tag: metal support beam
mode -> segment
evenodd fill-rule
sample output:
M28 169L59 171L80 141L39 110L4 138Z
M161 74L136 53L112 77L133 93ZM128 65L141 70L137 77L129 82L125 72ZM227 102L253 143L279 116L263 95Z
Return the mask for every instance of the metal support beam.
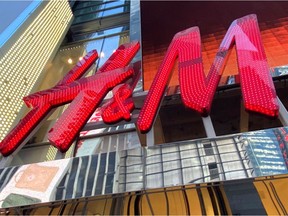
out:
M8 167L11 163L14 157L14 156L11 155L7 157L3 157L3 155L0 161L0 169L3 168Z
M277 98L279 105L279 119L283 125L284 126L288 126L288 113L285 107L279 98L278 96Z
M244 101L241 101L240 116L240 132L245 132L249 131L249 113L246 112L245 109L243 102Z
M61 153L58 149L57 152L55 156L54 160L64 159L65 157L65 153Z
M146 134L142 134L138 128L136 124L135 125L135 126L138 136L141 146L144 147L146 146Z
M154 124L154 143L156 144L160 144L165 143L165 138L164 134L161 120L159 114L156 118L156 120Z
M146 146L149 147L153 146L155 145L154 132L154 124L151 129L146 135L146 144L147 142Z
M208 138L215 138L216 136L215 130L214 129L213 124L211 120L210 116L206 117L202 117L203 124L205 129L206 134Z

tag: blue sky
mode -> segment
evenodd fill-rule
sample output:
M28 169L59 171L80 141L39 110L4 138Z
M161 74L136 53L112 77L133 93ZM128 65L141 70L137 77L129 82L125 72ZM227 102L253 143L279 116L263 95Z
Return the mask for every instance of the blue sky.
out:
M10 1L5 1L1 0L0 3L0 34L17 18L20 13L24 11L24 10L32 1Z

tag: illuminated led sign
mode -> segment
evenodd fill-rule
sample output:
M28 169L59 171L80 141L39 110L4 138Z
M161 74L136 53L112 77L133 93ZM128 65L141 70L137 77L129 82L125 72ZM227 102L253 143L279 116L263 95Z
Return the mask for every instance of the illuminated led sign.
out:
M133 92L132 88L127 84L121 84L114 88L112 92L113 92L113 98L106 104L102 107L102 118L104 122L109 123L117 122L118 121L124 119L128 121L131 119L130 114L133 110L134 109L134 105L133 101L131 97Z
M256 112L270 116L277 117L279 108L276 93L264 50L259 29L256 15L249 15L234 21L229 28L219 48L213 63L207 77L205 76L201 52L201 44L199 28L195 27L190 28L176 34L173 39L170 45L162 63L154 79L138 119L137 124L140 131L145 132L149 131L153 124L159 106L165 90L167 86L172 68L177 57L179 62L179 79L181 95L184 105L198 112L203 116L207 116L210 111L213 98L220 79L225 66L225 62L234 44L236 45L236 50L244 105L246 110Z
M174 36L162 63L155 77L137 121L137 126L141 132L148 132L152 126L169 80L170 74L177 56L179 60L179 74L181 94L184 105L198 112L205 117L209 114L213 98L224 68L229 53L235 44L236 48L243 100L246 110L261 113L268 116L277 117L279 108L277 98L263 46L257 20L256 15L249 15L234 21L229 28L220 46L207 77L204 72L201 51L200 33L198 27L193 27L178 33ZM33 108L7 136L0 144L0 152L5 156L11 154L25 139L36 126L48 113L54 107L67 103L72 102L49 132L48 140L62 152L67 151L75 138L110 89L114 87L112 99L102 107L102 117L105 123L115 122L122 119L130 120L130 113L134 107L132 99L133 87L127 83L118 85L133 76L133 70L127 66L139 49L139 43L133 42L119 47L102 67L93 76L79 79L97 58L97 51L92 51L53 88L30 95L23 99L29 107Z
M67 103L72 102L55 124L48 134L49 141L62 152L67 151L75 138L94 111L108 92L112 88L126 80L133 75L133 69L126 67L138 51L140 46L138 42L134 42L120 46L97 72L95 75L85 78L79 79L90 67L98 57L97 51L91 51L53 88L35 93L24 98L24 100L28 107L33 108L12 130L2 141L0 145L0 152L5 156L10 155L29 135L36 127L47 115L53 108Z

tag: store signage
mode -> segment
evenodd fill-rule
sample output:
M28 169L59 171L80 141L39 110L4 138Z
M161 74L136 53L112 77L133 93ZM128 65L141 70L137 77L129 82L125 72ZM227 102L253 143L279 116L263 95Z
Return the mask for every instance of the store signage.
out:
M258 25L256 15L248 15L233 22L229 28L220 46L207 77L205 75L202 62L200 33L198 27L193 27L176 34L171 43L149 91L138 119L137 125L141 132L148 132L152 126L167 85L173 65L178 56L179 62L179 79L181 94L184 105L198 112L204 116L208 115L214 95L231 48L236 44L237 57L244 104L247 110L261 113L270 116L277 117L279 108L277 98L264 50ZM48 113L53 108L72 101L69 107L58 120L48 134L48 140L62 152L67 151L75 138L110 89L116 86L113 91L114 97L103 108L102 118L106 122L114 122L122 118L129 120L134 105L131 99L132 91L127 84L117 85L133 76L133 70L127 66L139 49L139 43L133 42L120 46L116 51L94 76L79 79L93 63L97 58L97 51L92 51L53 88L30 95L23 99L28 106L33 108L5 138L0 145L0 152L5 156L11 154L28 136Z
M55 124L48 134L48 140L62 152L66 152L69 148L77 135L110 89L116 86L122 82L133 76L133 69L125 66L128 65L140 48L139 42L133 42L128 44L120 46L97 72L96 74L86 78L81 78L98 57L96 50L90 52L53 88L32 94L24 98L24 100L27 106L33 108L12 130L2 141L0 145L0 151L2 155L7 156L14 152L15 149L20 146L41 121L47 116L50 111L54 108L72 101L71 105L65 111ZM114 116L110 114L111 118ZM117 115L120 116L118 111Z
M177 57L179 62L179 79L181 96L184 105L198 112L203 116L207 116L210 110L213 98L228 57L232 47L236 44L236 49L239 72L244 105L246 110L260 113L268 116L277 117L279 108L276 93L264 50L259 29L256 15L252 14L233 21L221 43L211 68L207 77L205 76L201 52L201 44L200 33L198 27L193 27L178 33L174 37L170 45L162 63L153 81L137 122L138 128L143 132L149 131L153 124L159 106L169 80L173 65Z

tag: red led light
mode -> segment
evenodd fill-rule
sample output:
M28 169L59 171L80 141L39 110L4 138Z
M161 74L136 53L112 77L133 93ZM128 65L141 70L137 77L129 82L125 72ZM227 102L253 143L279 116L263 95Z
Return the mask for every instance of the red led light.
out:
M49 101L48 97L50 97L47 95L54 94L52 93L56 91L54 90L65 88L64 86L65 86L73 82L78 79L86 73L87 71L93 64L98 58L98 54L96 50L92 50L80 61L72 68L56 86L50 89L45 90L38 92L32 94L23 98L24 101L28 107L35 107L39 105L37 104L45 104L47 103L52 105L53 104L61 105L60 101L62 99L58 99L59 102L55 101Z
M0 150L3 156L7 156L14 152L21 143L34 129L49 112L51 110L51 106L48 104L44 104L33 108L24 118L19 121L19 122L0 143Z
M123 119L127 121L131 120L131 113L135 107L132 98L133 91L137 84L141 75L140 70L141 64L140 62L136 62L134 63L133 64L134 74L133 78L128 81L127 83L116 86L112 91L114 96L105 104L102 107L102 113L101 115L104 122L109 124L110 123L115 123Z
M92 79L94 78L88 77L87 79L91 78L91 84L89 88L83 88L79 95L75 99L54 125L48 135L49 141L54 145L62 152L67 151L71 145L73 141L89 118L93 113L104 97L108 92L113 87L127 79L133 75L133 69L126 71L122 68L127 66L139 50L140 46L139 42L132 42L127 44L121 45L110 57L97 72L94 76L98 76L100 78L95 79L95 83ZM109 78L111 83L106 83ZM122 73L116 73L117 71ZM78 81L79 83L82 79Z
M72 82L80 77L88 70L98 57L97 50L93 50L87 54L83 59L83 60L70 70L60 83L53 88L48 90L29 95L23 99L27 106L33 109L22 119L20 121L9 133L0 143L0 151L3 156L7 156L14 152L36 127L45 117L49 112L52 108L52 103L49 102L48 97L49 94L59 87L59 85L64 85L66 81L68 83Z
M91 67L98 57L97 51L95 50L93 50L86 54L86 55L83 59L79 61L73 69L68 72L65 76L58 84L59 85L65 84L66 85L82 77L90 67Z
M174 37L169 47L151 86L143 107L140 113L137 123L139 129L143 132L149 131L154 121L159 106L168 82L173 65L177 57L179 62L179 79L181 95L184 105L198 112L203 116L207 116L210 111L212 100L222 74L228 55L235 43L236 48L240 78L244 103L246 110L257 112L270 116L277 116L279 108L276 93L269 69L261 38L256 15L249 15L234 21L229 28L220 46L207 77L205 76L201 51L201 41L199 27L193 27L178 33Z
M97 73L101 73L120 68L127 66L131 61L134 57L140 48L140 43L136 41L134 41L127 44L124 44L120 46L103 65L97 72Z
M134 108L134 104L133 101L131 97L133 92L129 85L127 84L121 84L123 85L119 85L113 89L113 98L106 104L101 108L103 108L102 113L102 118L105 123L113 123L118 121L122 119L124 119L127 121L131 120L130 113Z
M66 86L61 92L56 92L55 96L55 100L57 101L56 96L61 97L60 100L62 100L66 97L65 99L70 101L73 100L70 105L54 125L48 134L48 138L51 144L55 146L62 152L66 152L69 148L73 141L94 111L111 88L127 79L133 75L133 70L128 68L121 68L108 72L110 73L97 73L94 75L87 78L83 78Z
M33 108L9 133L0 143L0 151L3 156L9 156L21 144L44 118L49 112L53 108L73 101L69 107L59 119L50 131L48 135L49 141L63 152L68 150L74 139L93 112L110 89L133 75L133 70L129 68L123 68L128 64L138 51L140 46L138 42L133 42L128 44L120 46L100 69L96 74L90 77L79 79L88 70L98 57L97 52L95 51L90 52L53 88L32 94L24 98L24 100L28 107Z

